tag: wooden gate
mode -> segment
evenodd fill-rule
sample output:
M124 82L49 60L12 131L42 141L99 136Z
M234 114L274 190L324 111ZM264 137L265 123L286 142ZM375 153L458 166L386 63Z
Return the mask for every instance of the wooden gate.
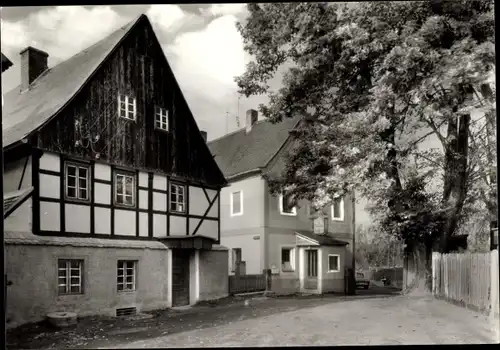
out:
M189 299L190 291L189 287L190 283L190 258L191 250L185 249L175 249L171 252L173 253L172 260L172 306L180 306L189 305L190 301Z

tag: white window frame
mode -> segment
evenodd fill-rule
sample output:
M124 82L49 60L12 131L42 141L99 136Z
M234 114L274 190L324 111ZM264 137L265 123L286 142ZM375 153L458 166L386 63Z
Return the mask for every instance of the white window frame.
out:
M281 245L279 254L280 260L280 271L285 273L289 273L297 271L296 270L296 258L295 260L296 252L296 247L291 245ZM283 267L283 262L282 260L283 256L282 254L284 249L286 249L290 250L290 262L291 270L284 270Z
M296 216L297 214L297 210L296 206L293 207L291 212L284 212L283 207L283 194L280 194L278 203L280 214L286 216Z
M243 191L241 190L237 191L235 191L230 193L230 216L239 216L243 215ZM234 212L234 194L238 193L239 191L240 195L240 211L238 212Z
M57 259L57 266L58 272L57 276L58 280L57 287L58 295L68 295L83 294L83 269L84 261L81 259ZM71 281L72 278L78 278L78 284L72 284ZM78 272L77 276L72 277L71 272L76 270ZM71 287L78 287L78 292L73 292L71 291ZM76 268L72 267L72 263L76 263L79 265ZM59 273L64 270L64 276L60 276ZM64 292L60 291L60 286L65 288ZM61 262L66 266L60 267Z
M328 254L328 273L331 273L340 272L340 267L341 269L340 262L340 255L338 254ZM337 268L336 270L332 270L330 266L330 257L332 257L332 256L337 258Z
M117 260L117 278L116 282L117 284L117 292L126 292L135 291L137 288L137 269L138 261L134 260ZM132 276L132 282L127 282L127 277ZM132 263L132 268L128 267L128 263ZM122 281L120 284L119 279L122 276ZM120 289L120 285L122 285L122 289ZM132 272L130 275L130 271Z
M169 131L169 122L168 118L169 116L168 109L157 106L155 106L155 128L161 130L165 131Z
M118 206L135 207L136 205L136 178L135 174L130 173L123 171L115 171L113 180L114 194L114 204ZM128 195L126 192L126 178L132 178L132 194ZM119 194L125 198L130 197L132 198L132 204L126 203L118 203L117 199L118 199ZM118 194L118 187L119 177L121 177L123 193Z
M331 209L331 215L332 221L344 221L344 197L340 197L340 216L335 218L334 205L332 202Z
M169 211L179 213L185 213L186 211L186 190L185 185L183 185L175 183L170 183L169 189L170 189L168 196L169 196ZM175 199L176 200L172 201L172 188L176 187ZM182 189L182 201L179 201L179 189ZM182 210L178 210L178 207L180 203L182 206ZM175 205L175 209L171 208L174 203Z
M70 162L65 163L65 193L66 199L73 200L86 201L90 201L90 185L91 187L90 180L91 182L90 175L90 166L88 165L78 164ZM83 177L80 177L80 169L86 169L86 188L85 186L86 194L85 198L80 197L80 190L84 188L80 188L80 179L83 179ZM69 186L69 182L68 180L70 176L68 171L69 167L75 168L75 186ZM69 196L69 189L70 187L75 189L75 196Z
M125 119L134 121L136 120L136 116L137 108L136 98L123 94L118 94L117 100L118 102L118 116ZM125 107L123 108L121 103L125 103ZM131 113L133 117L129 117ZM122 115L122 110L124 113L124 115Z

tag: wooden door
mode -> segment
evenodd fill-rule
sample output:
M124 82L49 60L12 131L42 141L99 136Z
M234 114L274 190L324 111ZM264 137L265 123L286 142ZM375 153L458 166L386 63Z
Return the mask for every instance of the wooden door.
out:
M318 250L306 250L306 265L305 263L306 273L304 287L306 289L318 289Z
M172 260L172 306L180 306L189 305L190 301L189 299L190 291L189 287L190 283L190 256L191 250L187 249L175 249L171 252L173 253Z

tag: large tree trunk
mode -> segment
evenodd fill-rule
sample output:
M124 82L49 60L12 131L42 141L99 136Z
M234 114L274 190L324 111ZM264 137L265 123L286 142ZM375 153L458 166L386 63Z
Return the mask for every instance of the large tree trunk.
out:
M435 243L429 235L424 242L420 242L409 246L405 253L404 276L404 280L403 293L413 295L429 295L432 291L432 253Z
M467 186L468 138L468 134L470 119L470 114L464 114L455 119L451 120L448 125L448 129L447 142L445 152L445 169L443 195L442 199L443 207L447 209L447 217L441 234L440 243L440 251L444 253L448 252L448 240L456 231L467 193Z

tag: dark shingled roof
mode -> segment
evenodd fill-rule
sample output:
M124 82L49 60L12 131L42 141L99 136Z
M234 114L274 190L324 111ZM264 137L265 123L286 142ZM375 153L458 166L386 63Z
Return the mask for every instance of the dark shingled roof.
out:
M270 123L266 120L259 121L254 124L250 132L247 135L244 128L209 142L208 145L210 150L214 156L217 163L226 178L247 172L253 170L264 168L285 143L289 136L289 132L296 126L301 117L294 117L275 124Z
M297 233L306 237L313 240L317 241L319 245L334 246L343 246L348 245L348 242L338 240L328 235L319 235L314 233L310 231L300 230L296 230Z
M6 70L14 64L2 53L1 54L1 60L2 72Z
M21 140L46 123L66 105L92 76L97 69L132 28L145 15L141 15L137 19L122 27L95 44L44 72L36 79L32 83L27 91L21 92L19 86L8 92L4 95L3 118L3 147L7 147L16 142Z

